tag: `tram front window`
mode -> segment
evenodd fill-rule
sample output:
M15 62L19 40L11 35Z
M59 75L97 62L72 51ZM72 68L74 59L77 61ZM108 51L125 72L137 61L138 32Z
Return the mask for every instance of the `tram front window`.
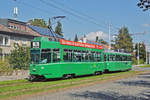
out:
M31 64L38 64L40 61L40 50L31 50Z
M41 62L39 63L51 63L51 49L42 49L41 52Z

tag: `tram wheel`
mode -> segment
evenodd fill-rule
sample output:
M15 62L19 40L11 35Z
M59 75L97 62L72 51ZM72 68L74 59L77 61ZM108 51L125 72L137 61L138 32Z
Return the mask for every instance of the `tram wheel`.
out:
M63 74L63 79L67 79L74 78L76 76L73 74L65 74L64 76Z
M100 75L104 73L100 71L99 71L97 71L93 74L96 75Z

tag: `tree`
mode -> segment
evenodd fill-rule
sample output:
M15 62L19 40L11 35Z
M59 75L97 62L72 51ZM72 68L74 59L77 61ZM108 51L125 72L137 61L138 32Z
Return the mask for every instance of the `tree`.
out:
M148 11L146 10L150 9L150 0L140 0L140 1L137 5L138 7L143 9L143 11Z
M63 36L62 29L62 25L59 20L57 23L57 25L55 29L55 33L56 33L61 36Z
M142 60L142 63L146 62L146 51L145 44L143 43L136 43L135 47L136 53L136 58L138 55L138 45L139 47L139 59Z
M114 47L115 50L119 50L123 49L124 51L129 53L133 52L133 44L132 40L133 40L129 33L128 28L126 27L124 27L119 30L119 35L116 37Z
M76 33L74 41L77 42L78 42L78 37Z
M96 38L95 42L98 42L98 38L99 39L97 35Z
M31 25L40 27L47 28L48 27L46 23L47 22L43 20L45 19L35 19L31 20Z
M29 47L27 47L19 46L18 44L14 44L14 47L15 49L11 51L11 52L8 58L9 63L12 68L17 69L15 68L20 69L28 69L30 64L30 51Z

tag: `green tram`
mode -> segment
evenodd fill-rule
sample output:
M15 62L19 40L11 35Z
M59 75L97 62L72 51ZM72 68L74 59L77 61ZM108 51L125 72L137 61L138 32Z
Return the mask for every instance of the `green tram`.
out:
M77 76L92 74L101 74L105 71L119 71L127 70L131 69L132 65L131 64L131 56L130 54L112 53L104 52L104 51L101 46L90 44L78 42L69 41L61 39L60 40L59 42L53 41L49 41L49 39L45 37L36 37L31 43L31 49L30 51L31 55L30 74L30 80L38 79L42 78L46 79L57 78L67 78Z
M113 52L108 51L110 52L104 52L104 60L106 64L105 67L105 71L122 71L131 70L132 67L131 54L127 53L123 53Z

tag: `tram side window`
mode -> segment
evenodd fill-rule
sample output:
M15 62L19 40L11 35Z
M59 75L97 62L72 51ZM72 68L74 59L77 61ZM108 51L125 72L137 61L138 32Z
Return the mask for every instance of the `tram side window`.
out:
M113 61L113 55L110 55L109 57L109 61Z
M96 51L97 59L96 58L97 62L100 62L101 60L101 55L98 51L97 53Z
M131 61L131 56L127 56L127 61Z
M123 57L124 56L120 55L120 61L123 61Z
M88 56L89 52L87 50L85 53L85 61L88 62L89 60Z
M127 61L127 56L123 56L126 58L124 58L125 60L123 61Z
M113 57L113 61L116 61L116 58L114 54Z
M66 49L64 49L63 54L64 63L65 62L72 62L72 50Z
M104 61L107 61L107 55L104 55Z
M122 61L125 61L125 56L120 56L122 57Z
M76 62L81 62L82 55L80 54L82 54L81 51L75 50L74 49L73 56L73 61Z
M116 55L116 61L121 61L121 56L120 55Z
M90 52L89 54L89 58L90 62L94 62L94 53L96 52Z
M51 61L51 49L42 49L41 54L41 63L50 63Z
M87 62L88 60L88 51L82 51L82 62Z
M53 62L60 62L60 49L53 49Z

